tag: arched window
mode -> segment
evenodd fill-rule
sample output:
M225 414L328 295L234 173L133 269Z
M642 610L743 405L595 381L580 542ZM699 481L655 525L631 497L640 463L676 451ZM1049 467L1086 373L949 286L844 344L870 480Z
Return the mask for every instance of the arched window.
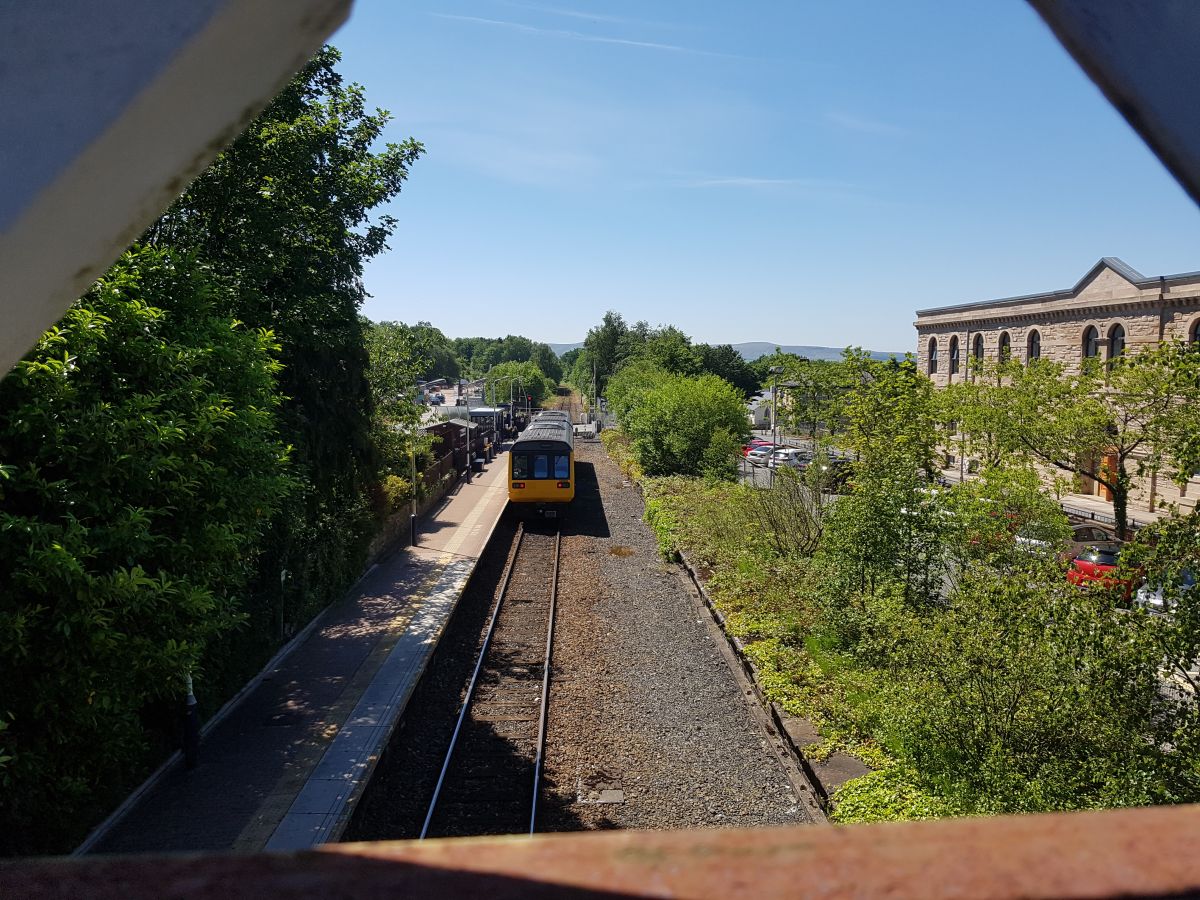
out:
M984 356L984 341L981 334L976 334L973 344L973 356L978 361L982 361Z
M1197 320L1193 325L1189 338L1190 342L1200 344L1200 320Z
M1082 350L1084 358L1095 358L1099 356L1099 337L1098 330L1093 326L1089 326L1085 332L1083 338Z
M1125 348L1125 330L1120 324L1116 324L1110 330L1108 340L1108 359L1112 361L1123 355Z
M959 373L959 342L957 336L953 336L950 340L949 353L949 374L953 375Z
M935 374L938 370L938 343L936 338L931 338L928 347L928 370L929 374Z
M1040 334L1036 329L1030 331L1027 341L1027 360L1031 360L1040 358Z
M998 351L998 358L1002 361L1007 361L1011 356L1011 339L1008 332L1002 332L999 338Z

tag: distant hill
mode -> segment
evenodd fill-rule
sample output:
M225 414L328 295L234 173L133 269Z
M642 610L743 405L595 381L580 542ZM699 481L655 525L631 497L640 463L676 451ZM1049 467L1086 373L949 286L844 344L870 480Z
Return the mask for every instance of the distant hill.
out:
M842 357L843 348L794 345L783 345L767 342L747 342L731 345L746 361L753 361L762 356L772 354L777 346L784 352L790 353L818 360L836 360ZM583 342L558 344L552 343L548 345L554 353L560 356L569 351L583 346ZM885 360L893 356L903 357L903 352L868 351L873 359Z
M747 342L731 345L748 361L753 361L763 356L773 353L777 347L785 353L790 353L816 360L837 360L842 358L843 348L797 345L784 345L767 342ZM904 356L903 352L868 351L873 359L885 360L894 356L900 358Z

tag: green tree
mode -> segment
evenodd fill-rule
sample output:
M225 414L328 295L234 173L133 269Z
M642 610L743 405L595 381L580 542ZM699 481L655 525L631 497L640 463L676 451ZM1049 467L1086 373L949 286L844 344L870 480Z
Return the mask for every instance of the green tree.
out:
M700 356L699 365L701 373L714 375L728 381L741 391L744 397L748 398L759 389L759 380L755 372L739 353L729 344L713 345L701 344L694 347Z
M932 385L910 359L899 363L873 361L863 352L848 352L845 360L848 383L853 385L840 403L847 423L840 442L855 453L851 493L837 502L826 519L823 550L829 558L831 612L845 618L838 627L850 629L843 638L851 640L865 609L864 600L897 588L906 603L920 606L937 600L946 570L945 535L948 525L943 497L929 486L932 482L936 411Z
M611 311L606 312L600 325L590 329L584 343L584 352L577 360L573 383L582 390L585 386L591 384L593 368L595 372L597 396L604 396L607 382L627 353L622 353L622 340L630 331L621 314Z
M844 361L810 360L788 354L791 358L783 366L785 371L779 378L780 384L787 384L781 390L781 416L798 432L820 439L837 435L842 426L842 404L850 385L849 380L852 376L850 366Z
M295 449L293 459L301 484L274 525L270 550L263 558L259 590L281 593L288 607L282 622L298 622L336 596L359 574L373 520L369 498L378 468L371 436L371 406L364 328L357 313L366 295L361 281L365 262L384 251L396 223L390 215L372 217L372 210L396 196L423 147L413 140L376 149L389 117L385 111L367 112L362 87L344 84L335 68L340 54L328 46L316 55L247 129L197 179L145 236L153 246L189 249L235 285L225 312L255 328L271 328L281 346L282 432Z
M583 352L583 347L577 347L565 352L558 358L563 372L563 377L569 380L576 361Z
M1058 503L1046 495L1037 472L1029 465L1011 464L1005 467L984 468L980 478L967 480L946 492L945 508L953 523L946 533L947 548L956 561L956 571L962 571L973 562L980 562L1002 570L1026 568L1031 555L1052 558L1061 552L1070 536L1069 522Z
M609 409L615 416L619 424L625 424L631 412L640 404L647 393L666 379L670 374L648 359L638 359L627 364L609 380L606 395Z
M1010 359L979 361L971 358L969 365L971 377L948 385L937 394L942 407L941 418L945 424L947 444L956 444L960 455L977 457L985 468L1000 468L1022 449L1008 418L1011 400L1009 388L1012 376L1021 376L1021 362Z
M1007 370L1008 384L997 389L1004 407L996 418L1007 431L1007 441L1039 462L1065 472L1094 479L1111 491L1118 532L1127 534L1128 501L1133 475L1157 472L1169 466L1185 477L1200 465L1200 447L1195 436L1200 429L1200 352L1186 345L1166 342L1111 361L1107 368L1091 364L1082 366L1079 372L1069 372L1053 361L1042 359Z
M523 405L527 400L535 407L540 406L555 393L556 385L548 379L535 363L530 361L520 362L502 362L492 367L485 377L486 398L490 401L494 399L498 403L507 401L510 395L510 389Z
M544 343L535 342L532 346L531 361L556 385L562 382L564 374L564 368L558 357L548 345Z
M462 373L460 362L455 346L442 331L426 321L420 321L412 326L401 326L409 329L415 357L418 361L417 377L422 381L430 381L438 379L458 379Z
M464 370L474 377L483 377L489 369L504 362L534 362L543 373L557 384L563 377L563 365L548 345L533 341L523 336L509 335L503 338L487 338L483 337L457 338L452 342L453 350L461 359Z
M165 251L137 249L124 255L0 384L0 458L9 477L0 482L0 708L4 803L0 803L0 853L62 852L144 761L148 742L142 722L168 731L189 670L210 685L222 668L239 665L221 642L242 618L270 622L273 611L248 591L260 550L290 486L285 446L277 434L279 347L270 331L248 327L230 318L231 290L193 258Z
M722 379L707 375L696 378L669 376L641 396L640 401L627 412L623 426L629 433L636 456L646 474L651 476L675 474L700 475L707 451L720 431L740 442L748 437L749 430L743 399L734 387Z
M382 504L388 511L393 511L397 502L411 497L415 487L409 483L412 469L416 467L415 456L428 449L431 442L418 428L424 408L416 399L416 384L427 363L417 348L414 330L400 323L385 322L367 325L366 335L369 359L368 380L371 388L373 412L372 439L379 459L379 480L389 500Z
M638 352L638 357L647 359L664 370L673 374L691 376L701 373L701 354L692 345L691 339L675 326L666 326L651 333Z

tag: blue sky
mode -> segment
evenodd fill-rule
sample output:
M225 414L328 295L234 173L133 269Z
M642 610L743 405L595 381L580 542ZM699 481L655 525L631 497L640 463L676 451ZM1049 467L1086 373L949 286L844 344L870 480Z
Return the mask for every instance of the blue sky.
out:
M907 351L915 343L915 309L1069 287L1101 256L1117 256L1148 276L1200 269L1200 212L1021 0L728 3L477 1L418 4L357 0L351 18L331 40L343 53L343 75L365 86L368 103L392 112L389 139L418 138L428 149L388 211L400 220L389 251L368 266L366 315L376 319L428 320L451 336L519 334L547 342L578 342L609 308L632 320L672 325L709 344L752 340Z

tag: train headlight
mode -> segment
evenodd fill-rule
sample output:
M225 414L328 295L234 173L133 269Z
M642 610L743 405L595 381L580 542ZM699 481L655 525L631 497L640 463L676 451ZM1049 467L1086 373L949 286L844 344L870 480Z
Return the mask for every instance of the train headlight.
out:
M523 482L512 482L512 489L525 489L525 483Z
M561 489L569 489L571 485L569 481L557 481L557 487Z

